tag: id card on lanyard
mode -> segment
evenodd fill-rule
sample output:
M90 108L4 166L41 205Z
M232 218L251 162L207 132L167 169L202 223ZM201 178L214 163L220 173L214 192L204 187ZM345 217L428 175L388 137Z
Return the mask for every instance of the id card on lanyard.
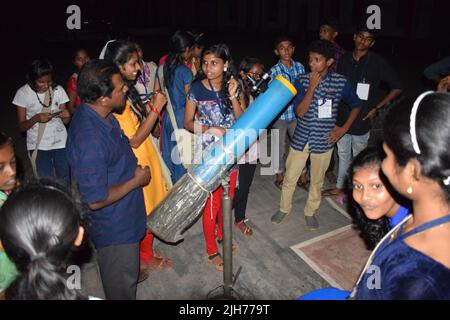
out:
M328 119L332 117L332 99L318 99L318 118L321 119Z
M367 53L367 56L365 60L363 69L362 70L360 78L361 80L357 83L357 87L356 92L359 98L360 99L366 101L368 100L370 91L370 84L365 81L364 73L367 67L369 59L370 59L370 53Z

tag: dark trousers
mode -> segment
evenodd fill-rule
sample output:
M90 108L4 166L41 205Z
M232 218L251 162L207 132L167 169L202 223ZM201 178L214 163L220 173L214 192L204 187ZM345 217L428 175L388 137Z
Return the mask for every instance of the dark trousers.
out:
M235 222L239 222L245 219L245 215L250 188L253 181L254 176L256 169L257 164L251 164L247 163L239 166L239 170L238 177L239 184L235 191L234 202L234 210Z
M140 265L139 264L139 242L137 243L112 246L97 249L97 257L103 286L107 300L135 300L136 298L137 283L138 279Z
M36 166L39 177L44 178L52 178L57 180L69 187L70 177L70 172L66 154L66 148L61 149L47 150L38 150L36 160ZM31 157L33 151L29 151Z

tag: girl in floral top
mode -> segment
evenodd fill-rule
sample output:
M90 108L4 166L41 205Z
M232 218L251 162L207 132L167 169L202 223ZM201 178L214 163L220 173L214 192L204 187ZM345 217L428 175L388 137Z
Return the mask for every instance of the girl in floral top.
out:
M229 48L224 44L218 44L205 49L202 54L201 65L201 70L196 81L192 85L189 91L186 106L184 121L184 127L193 133L195 125L196 142L194 154L194 163L200 163L203 154L207 154L212 148L216 139L224 134L235 122L245 110L244 96L239 87ZM207 256L205 260L219 271L223 271L223 261L218 249L216 238L220 243L222 239L222 224L221 201L223 189L220 185L207 201L203 214L203 230L205 235ZM230 195L233 199L236 181L237 169L230 174ZM217 235L216 231L216 221L217 223Z

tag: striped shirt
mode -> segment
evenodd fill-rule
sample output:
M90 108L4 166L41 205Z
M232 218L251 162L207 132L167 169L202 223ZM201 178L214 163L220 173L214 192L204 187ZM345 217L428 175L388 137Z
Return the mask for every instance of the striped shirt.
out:
M271 68L270 73L272 80L276 75L280 75L286 79L293 84L296 78L300 75L305 73L305 70L302 64L291 59L292 67L290 68L287 67L280 61L275 65ZM280 117L280 119L287 121L291 121L296 119L293 102L291 103Z
M361 103L355 91L347 79L343 76L334 72L329 71L316 88L310 105L308 110L303 117L298 117L297 124L292 140L291 147L298 151L303 151L306 144L309 144L309 153L323 153L333 149L333 144L327 143L327 138L335 125L338 106L341 100L352 108L358 108ZM294 84L298 92L296 97L293 102L296 107L303 99L309 86L310 78L310 73L299 76ZM325 101L330 98L332 102L331 118L319 118L318 114L319 106L319 100Z

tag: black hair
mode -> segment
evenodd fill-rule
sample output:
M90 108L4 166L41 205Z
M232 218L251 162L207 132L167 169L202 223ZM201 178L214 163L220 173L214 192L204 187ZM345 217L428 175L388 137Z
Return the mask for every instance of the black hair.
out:
M378 34L378 33L377 29L369 29L366 22L362 22L364 23L359 24L355 30L355 34L356 34L364 32L369 33L374 40L377 38Z
M265 67L260 59L246 56L242 60L239 67L239 71L241 71L245 73L245 74L249 72L253 67L255 65L261 65L261 67L264 74L265 70ZM242 79L241 78L244 89L245 94L244 96L246 104L247 105L249 105L249 96L252 95L252 89L247 85L248 81L245 80L247 79Z
M171 85L173 78L175 70L179 65L183 65L184 61L182 55L185 51L187 49L191 48L194 44L194 40L193 36L189 33L182 30L178 30L172 35L170 42L170 48L168 56L166 61L164 65L164 81L167 88Z
M112 92L115 88L112 79L113 75L121 73L118 67L111 62L98 59L91 59L81 69L78 77L77 86L77 90L81 100L86 103L95 103L98 98L103 97L111 97Z
M64 187L49 180L42 180L27 183L17 189L8 197L0 211L0 237L5 251L20 273L6 291L6 298L16 300L64 300L87 299L82 293L68 288L66 276L67 263L79 231L79 227L81 223L81 209L72 199L72 197Z
M192 46L195 46L199 48L204 48L206 45L204 38L204 34L202 33L198 33L191 31L187 31L187 32L192 38L193 43Z
M30 64L29 70L26 76L27 83L32 89L32 90L36 91L36 80L43 76L49 75L53 76L53 70L54 72L53 66L49 60L45 59L35 59L37 60L32 61L31 66ZM53 80L52 87L52 88L56 88L56 84Z
M334 32L339 32L339 24L336 18L331 16L325 18L321 21L320 26L329 26L332 28Z
M248 73L254 65L259 64L260 66L261 64L263 71L265 67L264 66L260 59L246 56L242 60L239 67L239 71L243 71L244 73Z
M334 59L335 53L333 44L330 41L326 40L316 40L309 44L308 48L308 52L311 52L318 53L324 56L326 60L333 59Z
M72 57L72 61L74 61L77 56L80 52L85 52L88 56L88 53L86 49L82 48L78 48L77 50L73 52Z
M13 144L12 138L8 136L3 132L0 131L0 149L3 148L4 145L8 144L12 146Z
M134 42L129 41L121 40L115 40L117 41L110 42L107 47L105 53L105 60L108 60L114 63L118 68L126 63L130 60L133 53L138 53L138 50ZM139 94L135 86L136 80L129 80L122 77L124 82L128 87L128 97L131 101L132 105L132 109L140 121L143 121L147 115L146 107L142 102Z
M203 61L204 56L208 54L212 54L219 58L223 60L224 63L228 62L228 68L224 72L221 87L220 94L222 97L226 97L225 102L224 102L226 106L231 107L231 101L227 98L229 98L229 94L227 88L227 84L232 75L237 81L238 77L238 73L235 66L229 47L226 44L222 43L206 47L202 52L201 61ZM205 79L206 76L201 68L197 75L197 80Z
M449 179L450 171L450 93L443 93L437 92L426 95L421 101L417 110L415 128L417 140L421 153L417 155L412 144L410 129L410 117L413 104L411 100L406 100L401 104L394 108L387 114L384 125L384 140L395 156L396 161L399 166L403 167L412 159L417 159L421 166L421 174L437 182L442 190L446 201L450 203L450 185L445 185L444 180Z
M368 219L361 208L351 196L348 203L349 211L353 219L353 223L360 231L360 235L368 249L372 250L389 231L389 219L385 216L384 216L377 220ZM374 167L378 167L380 178L388 192L392 195L392 188L381 170L381 164L385 156L383 149L379 146L371 146L361 151L353 160L348 172L348 194L352 196L353 184L353 178L356 172L360 169Z
M295 44L292 37L288 35L281 35L277 37L274 42L274 48L277 49L277 48L281 42L288 41L293 45L291 46L295 46Z

